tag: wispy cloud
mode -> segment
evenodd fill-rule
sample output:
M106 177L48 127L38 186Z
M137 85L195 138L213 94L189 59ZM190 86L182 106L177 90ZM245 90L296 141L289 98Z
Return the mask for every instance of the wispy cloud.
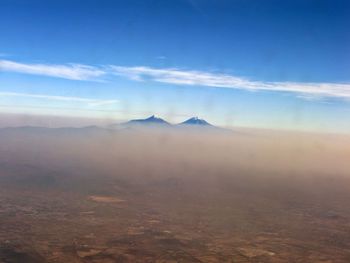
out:
M183 85L191 85L226 88L251 90L256 91L260 90L290 92L321 97L334 97L350 99L350 83L344 83L339 84L335 83L313 83L291 82L271 82L255 81L240 77L224 74L217 74L209 72L173 69L159 69L148 67L132 67L110 66L111 70L117 75L126 77L133 80L142 81L153 81L172 84Z
M0 92L0 97L19 97L30 98L48 100L60 101L65 102L84 103L88 105L89 106L102 106L106 105L115 104L119 102L118 100L112 100L94 99L82 97L61 96L46 95L40 94L17 93L14 92Z
M9 60L0 60L0 71L5 71L39 75L68 79L75 80L84 80L101 81L103 76L118 75L136 81L151 81L171 84L201 86L237 89L256 91L263 90L268 91L297 93L299 97L311 99L314 95L315 98L334 97L350 100L350 83L319 83L297 82L275 82L257 81L242 77L227 74L190 70L183 70L175 68L163 68L163 69L141 66L127 67L114 65L104 66L106 65L95 66L76 64L35 64L21 63Z
M21 73L39 75L61 78L75 80L98 80L99 77L103 76L106 72L99 68L91 66L79 64L66 64L62 65L52 64L31 64L21 63L13 61L7 60L0 60L0 71L14 72Z

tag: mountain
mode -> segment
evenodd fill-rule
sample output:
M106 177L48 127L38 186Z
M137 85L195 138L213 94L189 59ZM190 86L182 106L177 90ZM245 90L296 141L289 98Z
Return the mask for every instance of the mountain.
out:
M3 136L16 134L19 136L23 134L32 135L56 135L75 136L79 137L83 136L110 135L123 130L124 132L135 129L144 128L160 128L168 130L187 131L185 132L192 131L230 131L227 129L221 128L213 125L204 120L197 117L193 117L183 122L176 124L172 124L159 117L153 115L144 119L136 119L123 123L113 124L103 127L96 126L74 127L65 127L55 128L41 127L29 126L0 128L0 135Z
M197 117L193 117L179 124L180 125L196 125L200 126L198 125L208 126L212 126L211 124L206 121L202 119L200 119Z
M171 125L171 124L164 120L153 115L145 119L137 119L131 120L123 124L128 125L135 125L133 124L140 125L164 125L168 126Z
M185 130L186 132L190 131L201 132L217 132L224 133L231 132L231 130L215 126L207 122L206 120L198 118L199 117L193 117L189 119L176 125L179 129L180 130Z
M121 125L128 128L139 127L156 127L169 128L174 129L180 131L180 130L187 131L187 132L192 130L195 131L218 131L223 129L215 126L214 126L203 119L201 119L197 117L193 117L183 122L176 124L172 124L160 118L156 117L153 115L145 119L139 119L131 120Z

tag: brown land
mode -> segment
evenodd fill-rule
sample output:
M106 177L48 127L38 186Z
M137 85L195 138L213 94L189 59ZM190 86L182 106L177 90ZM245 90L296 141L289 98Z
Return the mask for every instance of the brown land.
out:
M0 262L80 262L303 262L350 262L350 138L345 136L274 132L270 131L237 131L231 134L179 133L166 131L118 132L55 131L51 130L13 129L0 132Z

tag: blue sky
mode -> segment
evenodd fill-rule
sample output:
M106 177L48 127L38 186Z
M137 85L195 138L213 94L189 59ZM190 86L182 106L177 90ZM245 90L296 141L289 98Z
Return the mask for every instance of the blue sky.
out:
M350 132L350 18L350 5L349 1L297 0L289 1L255 0L209 1L204 0L164 1L108 1L104 0L68 1L0 0L0 112L8 112L123 119L157 114L175 122L193 116L199 116L217 125Z

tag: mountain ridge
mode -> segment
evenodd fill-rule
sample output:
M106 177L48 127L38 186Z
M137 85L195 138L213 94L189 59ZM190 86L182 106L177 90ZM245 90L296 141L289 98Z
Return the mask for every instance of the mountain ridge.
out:
M171 130L186 131L228 131L230 130L215 126L211 124L205 120L197 117L192 117L182 122L178 123L171 123L159 117L153 115L143 119L133 119L123 123L118 123L105 126L98 126L90 125L92 126L74 127L55 127L57 128L49 127L31 126L9 127L5 127L0 129L0 134L15 132L24 132L34 134L51 134L55 133L66 134L74 134L78 135L82 132L86 134L109 133L119 131L124 131L132 129L146 128L149 129L158 128Z

